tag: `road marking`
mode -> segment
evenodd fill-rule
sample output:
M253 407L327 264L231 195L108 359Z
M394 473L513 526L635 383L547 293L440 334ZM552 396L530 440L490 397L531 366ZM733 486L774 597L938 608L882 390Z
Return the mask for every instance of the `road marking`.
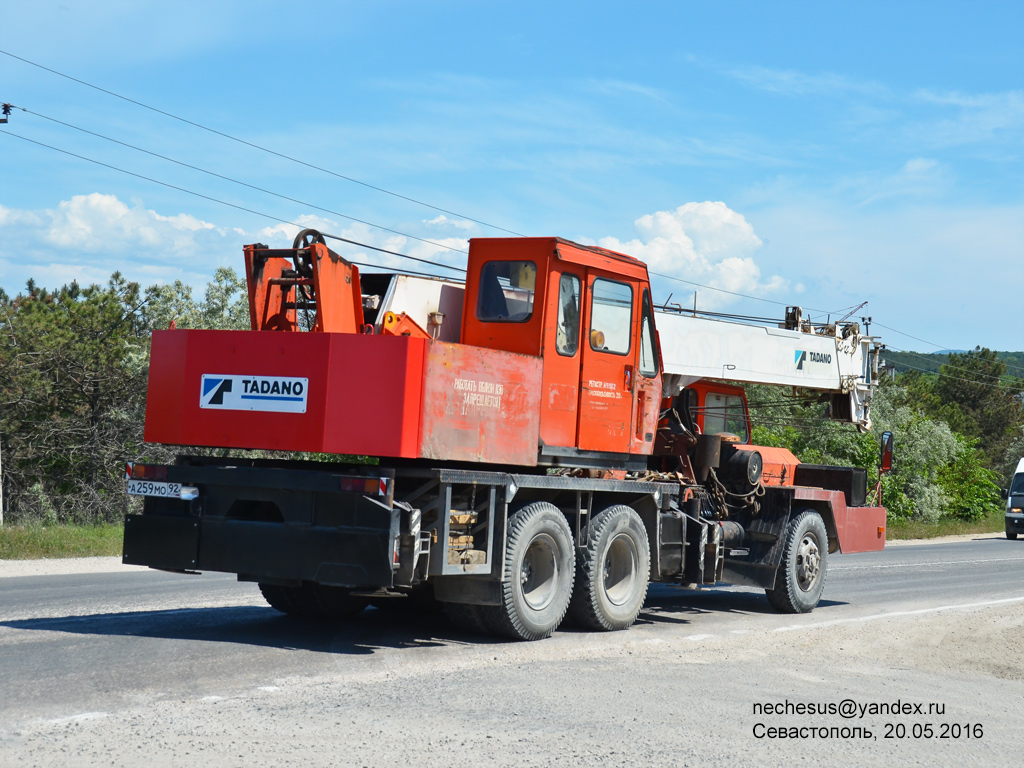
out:
M716 637L716 634L705 633L707 634L698 634L687 636L683 639L697 641Z
M1024 602L1024 597L1009 598L971 603L948 605L909 611L898 611L851 618L829 620L821 622L791 625L775 628L772 632L782 632L821 628L845 624L865 622L896 617L914 616L953 610L960 610L1006 604Z
M966 560L950 560L920 563L920 562L871 565L851 565L839 564L835 565L829 564L829 570L862 570L877 569L910 568L966 564L978 564L1014 561L1024 563L1024 557L1011 557L1007 558L1001 558Z

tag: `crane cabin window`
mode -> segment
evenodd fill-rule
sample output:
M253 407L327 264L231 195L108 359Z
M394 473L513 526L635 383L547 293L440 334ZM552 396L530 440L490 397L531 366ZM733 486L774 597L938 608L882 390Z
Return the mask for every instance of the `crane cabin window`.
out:
M486 322L526 322L532 317L537 275L536 263L530 261L490 261L485 263L481 269L476 312L479 320Z
M577 276L570 274L561 274L559 282L559 293L557 314L556 347L558 354L571 357L576 354L578 347L580 319L580 302L581 286L580 280Z
M593 350L615 354L625 355L630 351L633 309L633 293L631 285L601 278L594 279L591 295L591 316L590 345Z
M642 375L648 378L652 378L658 374L660 369L658 361L655 340L654 320L649 292L645 288L642 299L641 340L639 370Z
M738 396L710 392L706 394L704 408L704 434L729 433L737 435L745 442L749 439L747 422L744 410L743 399Z

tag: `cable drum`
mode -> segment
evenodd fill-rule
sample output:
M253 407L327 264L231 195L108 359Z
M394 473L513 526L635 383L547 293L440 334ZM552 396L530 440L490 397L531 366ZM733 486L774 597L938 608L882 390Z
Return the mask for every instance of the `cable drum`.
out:
M755 488L761 480L763 469L763 460L759 451L736 450L723 461L718 473L723 481L731 483L742 483Z

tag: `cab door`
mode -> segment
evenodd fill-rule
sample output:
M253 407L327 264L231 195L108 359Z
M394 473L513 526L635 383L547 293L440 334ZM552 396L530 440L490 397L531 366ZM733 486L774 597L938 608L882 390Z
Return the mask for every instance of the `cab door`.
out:
M633 432L633 418L637 347L634 331L638 288L638 283L588 268L585 300L584 333L580 340L582 349L577 445L580 450L626 453L630 451Z
M652 454L654 441L661 404L662 385L661 378L661 365L652 303L649 288L644 285L639 310L639 341L637 373L635 378L633 420L634 428L631 439L630 452L634 454Z

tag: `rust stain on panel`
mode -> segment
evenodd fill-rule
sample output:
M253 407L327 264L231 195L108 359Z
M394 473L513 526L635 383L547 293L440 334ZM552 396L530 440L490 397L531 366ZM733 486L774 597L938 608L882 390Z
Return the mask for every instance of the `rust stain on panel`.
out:
M462 345L433 342L429 344L424 374L424 391L420 456L432 459L532 465L536 464L539 439L542 361L537 357Z

